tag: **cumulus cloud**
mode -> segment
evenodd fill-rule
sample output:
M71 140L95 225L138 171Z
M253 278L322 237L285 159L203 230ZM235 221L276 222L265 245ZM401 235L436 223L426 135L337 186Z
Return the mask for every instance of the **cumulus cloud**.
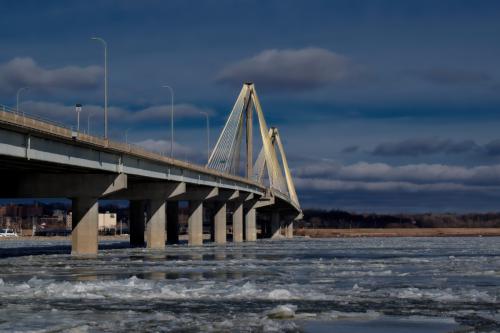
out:
M388 191L436 191L465 190L474 191L500 189L500 165L468 167L437 164L412 164L400 166L393 166L383 163L372 163L361 162L349 165L342 165L338 163L323 163L307 165L293 171L297 179L297 186L302 189L308 190L351 190Z
M218 82L240 85L244 82L250 81L265 89L271 90L299 91L308 90L334 83L353 79L360 75L361 69L346 57L322 48L303 48L305 49L266 50L254 56L229 65L220 71L216 78Z
M456 141L440 138L433 137L429 138L415 138L392 142L385 142L377 145L372 152L374 155L387 156L416 156L433 154L444 153L451 154L472 152L476 151L480 148L473 140Z
M54 89L64 89L68 90L87 89L96 89L102 82L103 69L98 66L89 66L85 67L69 66L52 69L47 69L40 67L32 58L27 57L23 58L15 58L5 63L0 65L0 93L5 94L12 94L19 88L25 86L34 87L47 90Z

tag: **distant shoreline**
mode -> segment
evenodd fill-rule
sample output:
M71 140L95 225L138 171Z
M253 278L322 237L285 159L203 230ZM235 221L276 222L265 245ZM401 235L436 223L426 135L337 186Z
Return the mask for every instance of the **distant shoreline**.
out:
M381 229L369 228L344 229L322 228L299 228L294 231L294 235L301 236L308 236L312 238L350 237L455 237L474 237L483 236L485 237L500 236L500 228L385 228Z

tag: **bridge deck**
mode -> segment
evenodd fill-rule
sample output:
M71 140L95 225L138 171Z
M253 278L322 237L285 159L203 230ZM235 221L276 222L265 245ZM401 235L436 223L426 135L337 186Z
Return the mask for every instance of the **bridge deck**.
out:
M8 138L0 143L2 147L1 153L15 157L23 157L30 159L86 167L114 172L122 172L134 175L167 180L181 181L232 188L242 189L262 195L266 193L266 188L261 184L246 178L224 173L201 166L170 158L134 145L112 141L78 132L59 124L24 116L4 109L0 109L0 129L4 129L3 136L8 137L7 131L19 133L23 135L32 135L30 143L20 143L18 138ZM89 154L89 151L99 152L96 154ZM51 141L51 145L46 140L42 142L45 138Z

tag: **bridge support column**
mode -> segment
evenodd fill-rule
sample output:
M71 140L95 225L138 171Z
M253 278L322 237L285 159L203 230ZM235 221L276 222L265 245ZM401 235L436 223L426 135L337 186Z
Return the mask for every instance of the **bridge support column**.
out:
M256 241L257 236L256 221L256 210L255 208L251 208L246 211L245 216L245 240L248 241Z
M289 222L288 223L285 227L285 237L288 238L293 238L293 220Z
M167 204L167 242L173 244L177 244L179 241L179 235L178 212L178 201L168 201Z
M72 199L72 209L73 213L72 220L72 255L96 255L98 250L98 202L97 198L87 197L78 197Z
M195 200L189 202L189 206L188 229L188 245L193 246L201 246L203 243L203 201Z
M280 238L281 236L281 227L280 216L279 211L274 211L272 212L271 221L271 233L270 237L271 239Z
M129 223L130 243L131 247L140 247L144 246L144 235L145 223L144 225L145 217L144 213L145 211L145 202L142 200L130 200L129 209L129 214L130 218Z
M166 233L165 229L166 225L166 204L164 199L152 199L148 200L147 209L147 219L146 232L147 248L156 249L164 249L165 247Z
M233 242L237 243L239 242L243 242L243 202L239 201L236 201L234 206L233 219Z
M215 204L214 227L214 239L215 243L221 245L226 244L227 237L226 214L226 202L218 202Z

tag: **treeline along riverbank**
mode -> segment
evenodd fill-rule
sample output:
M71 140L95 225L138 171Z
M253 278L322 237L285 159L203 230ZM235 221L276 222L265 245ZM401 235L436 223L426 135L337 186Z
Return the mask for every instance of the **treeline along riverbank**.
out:
M362 214L354 213L338 210L328 210L306 209L302 220L296 223L296 228L311 228L316 229L327 228L331 229L374 228L500 228L500 213L480 213L466 214L440 213L412 214Z

